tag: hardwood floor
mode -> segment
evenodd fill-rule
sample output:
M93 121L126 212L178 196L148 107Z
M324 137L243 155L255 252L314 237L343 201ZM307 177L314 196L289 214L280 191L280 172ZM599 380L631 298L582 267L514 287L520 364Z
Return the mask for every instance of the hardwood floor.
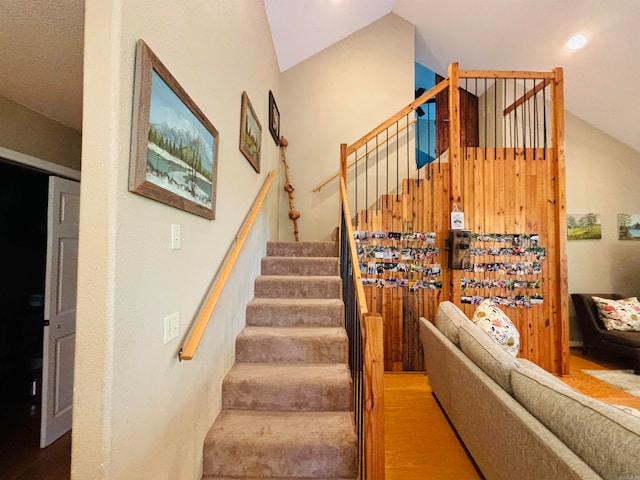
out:
M0 419L0 480L68 480L70 476L71 446L71 432L65 435L45 449L39 449L40 417L37 412L39 404L34 412L28 402L11 405L2 405Z
M482 478L476 471L472 462L450 426L432 394L427 377L424 373L386 373L384 378L385 406L385 467L386 480L421 480L428 479L457 480L478 479Z
M385 440L386 480L469 480L482 478L433 397L427 376L423 373L408 373L385 373L384 383L385 391ZM570 360L570 375L561 378L571 387L585 394L609 403L628 406L640 409L640 399L582 372L585 369L621 369L628 368L617 360L605 357L594 360L583 357L579 350L572 350Z

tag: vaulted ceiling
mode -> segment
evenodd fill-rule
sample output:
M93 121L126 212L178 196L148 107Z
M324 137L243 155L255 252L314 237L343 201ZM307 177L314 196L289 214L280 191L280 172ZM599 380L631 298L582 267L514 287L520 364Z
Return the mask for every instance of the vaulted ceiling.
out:
M392 11L416 26L416 60L436 72L446 74L448 63L459 61L461 68L474 69L545 70L563 65L565 74L565 107L572 113L640 152L640 96L635 93L640 81L640 0L425 0L264 0L280 68L284 71ZM81 130L82 98L83 0L1 0L0 6L0 95L27 106L70 127ZM572 53L565 46L566 40L575 32L583 32L590 40L584 49Z

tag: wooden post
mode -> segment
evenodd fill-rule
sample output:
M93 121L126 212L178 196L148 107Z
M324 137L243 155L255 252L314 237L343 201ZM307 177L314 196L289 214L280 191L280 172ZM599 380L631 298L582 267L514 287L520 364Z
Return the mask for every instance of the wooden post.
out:
M340 179L342 179L344 184L344 192L342 192L341 183L339 180L339 218L336 239L339 245L341 244L342 235L343 233L341 228L343 216L343 203L348 203L348 199L346 195L347 179L347 144L343 143L340 146L340 158L339 169Z
M455 207L462 204L462 175L461 152L461 122L460 105L459 74L458 63L451 63L449 67L449 158L450 165L449 213L453 211ZM460 285L460 276L457 270L449 270L449 277L450 287L448 300L453 301L459 297ZM445 232L449 230L450 226L448 219ZM467 217L466 222L470 221ZM447 213L447 218L450 218Z
M364 335L364 365L365 399L364 432L366 480L384 480L385 476L384 414L384 363L383 340L383 321L379 313L363 315Z
M452 63L449 67L449 161L451 166L450 175L450 211L453 210L455 204L461 203L461 160L460 156L461 148L460 101L458 67L458 63Z
M347 144L342 143L340 146L340 176L344 181L346 187L347 183Z
M554 70L555 78L552 84L553 114L553 129L552 133L556 181L556 216L558 224L556 245L559 258L557 284L558 325L559 331L556 336L560 342L561 373L565 375L569 374L569 328L567 260L566 250L567 234L566 211L566 181L564 123L564 105L563 68L558 66Z

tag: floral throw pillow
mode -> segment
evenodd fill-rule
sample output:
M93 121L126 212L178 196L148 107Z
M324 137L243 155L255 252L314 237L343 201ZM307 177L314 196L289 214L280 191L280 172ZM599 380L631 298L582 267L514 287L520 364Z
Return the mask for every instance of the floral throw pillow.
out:
M519 333L513 323L503 311L492 303L490 299L485 299L476 309L473 316L472 321L486 333L508 353L515 358L519 351Z
M599 316L605 326L608 330L627 331L640 331L640 303L636 297L632 297L619 300L608 299L594 296L593 299L598 309Z

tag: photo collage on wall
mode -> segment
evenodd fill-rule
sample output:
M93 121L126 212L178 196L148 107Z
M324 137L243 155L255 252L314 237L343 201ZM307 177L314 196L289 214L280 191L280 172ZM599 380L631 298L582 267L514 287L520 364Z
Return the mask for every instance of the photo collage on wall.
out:
M362 278L363 285L384 288L407 288L413 291L420 289L442 289L441 272L441 267L439 259L440 249L435 246L436 234L432 232L405 232L355 231L354 235Z
M478 278L468 275L461 279L461 286L463 293L461 299L462 303L478 305L486 298L490 298L497 304L513 308L530 308L543 303L543 297L539 292L542 281L538 278L517 278L524 276L538 276L542 275L543 261L546 257L546 248L539 245L539 234L472 234L473 245L471 249L472 265L466 272L471 273L492 273L491 277ZM476 290L475 295L468 294L471 289ZM495 290L501 290L500 294Z

